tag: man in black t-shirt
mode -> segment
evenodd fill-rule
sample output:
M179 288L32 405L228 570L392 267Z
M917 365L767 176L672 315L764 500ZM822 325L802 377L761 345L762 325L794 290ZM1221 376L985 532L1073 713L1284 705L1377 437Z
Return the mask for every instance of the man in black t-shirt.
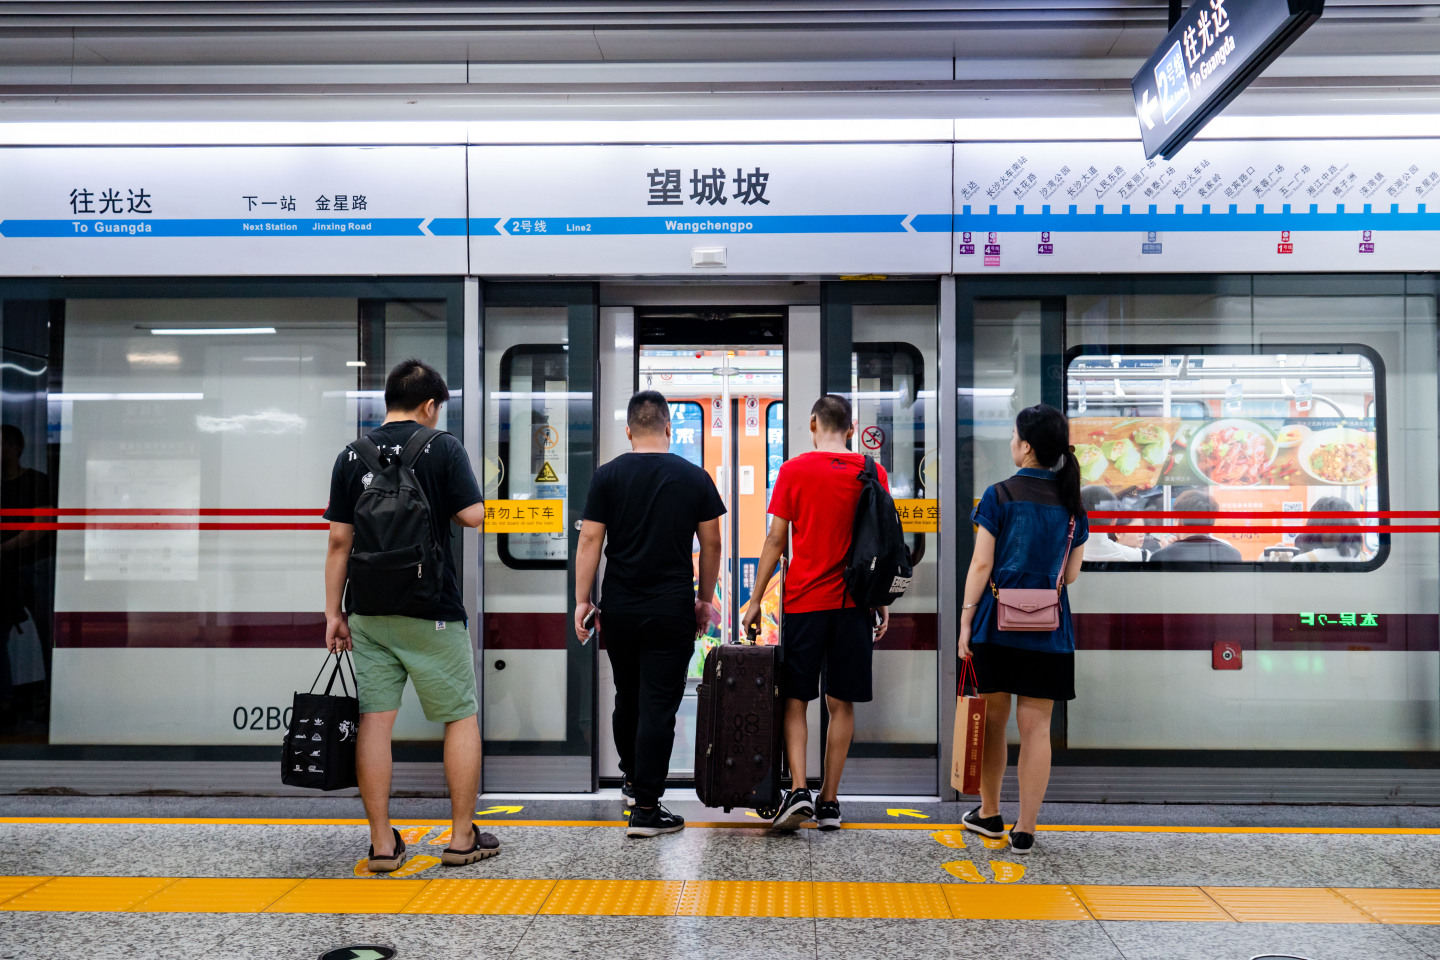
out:
M391 737L407 677L413 683L427 719L445 724L444 759L452 806L452 840L441 856L445 865L463 865L496 855L500 844L491 834L477 832L472 819L478 792L481 758L474 652L450 545L452 519L461 526L482 527L484 501L463 445L449 433L437 433L429 440L414 462L414 474L429 507L432 534L443 558L439 594L430 609L399 615L374 615L374 597L361 603L372 615L355 615L356 598L347 588L347 571L354 540L355 508L362 492L375 478L351 445L344 448L334 464L326 519L330 521L329 547L325 565L327 646L332 652L353 649L360 711L356 771L372 837L368 865L372 872L392 872L405 861L405 844L387 816L392 764ZM406 360L392 370L385 385L386 420L368 435L384 458L397 457L417 430L436 427L441 405L450 398L447 386L437 371L418 360Z
M598 468L589 489L577 551L575 629L582 643L592 634L583 621L594 608L590 600L603 543L607 565L601 596L605 641L617 688L612 730L626 784L623 793L635 806L626 829L630 837L647 837L681 830L685 821L661 806L674 736L674 726L697 636L709 626L720 557L720 518L726 511L708 472L669 452L671 430L668 402L656 391L642 391L629 400L626 432L633 450ZM698 577L692 562L692 544L698 535L700 550Z

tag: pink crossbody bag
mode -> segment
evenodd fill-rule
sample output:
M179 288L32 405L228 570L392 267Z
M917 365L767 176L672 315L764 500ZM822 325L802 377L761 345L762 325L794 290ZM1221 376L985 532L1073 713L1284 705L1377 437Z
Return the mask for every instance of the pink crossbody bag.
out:
M991 591L996 600L996 628L1001 631L1049 632L1060 627L1061 593L1075 528L1073 516L1070 520L1066 546L1055 589L998 588L992 578L990 582Z

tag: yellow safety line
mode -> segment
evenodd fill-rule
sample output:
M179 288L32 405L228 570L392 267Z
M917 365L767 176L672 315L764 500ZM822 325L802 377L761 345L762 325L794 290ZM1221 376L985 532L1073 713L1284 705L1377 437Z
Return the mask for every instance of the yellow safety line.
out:
M1056 832L1231 834L1372 835L1440 836L1440 828L1364 827L1286 827L1083 825L1055 824L1038 826L1039 831ZM365 819L284 818L43 817L0 817L0 825L156 825L367 826ZM627 825L625 820L551 820L499 819L480 817L475 822L513 827L619 827ZM963 830L960 823L876 823L843 823L842 830ZM764 820L748 821L687 822L687 828L720 829L765 829L768 825ZM450 820L428 819L405 819L394 821L402 825L441 827L450 826Z
M1101 886L1051 884L985 885L877 882L449 879L376 881L341 879L230 878L236 888L226 890L224 878L72 877L50 878L3 877L13 891L0 896L0 912L69 912L100 909L117 912L251 914L257 913L488 914L504 915L805 917L1013 919L1093 922L1097 919L1194 922L1197 904L1213 903L1227 922L1435 923L1440 917L1440 889L1405 889ZM12 881L42 880L23 889Z

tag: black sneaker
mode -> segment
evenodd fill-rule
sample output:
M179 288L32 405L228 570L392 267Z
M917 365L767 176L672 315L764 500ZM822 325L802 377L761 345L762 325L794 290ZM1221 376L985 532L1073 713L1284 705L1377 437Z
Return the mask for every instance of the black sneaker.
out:
M636 805L636 798L633 785L627 782L622 783L620 792L626 806L632 808Z
M1031 853L1035 846L1035 836L1031 833L1011 830L1009 834L1010 849L1013 854L1026 855Z
M807 820L814 816L815 810L809 789L793 789L788 792L783 800L779 811L772 822L772 827L777 830L788 831L796 830Z
M819 800L816 804L815 818L821 831L832 831L840 829L842 821L838 800L831 801Z
M998 815L987 818L980 818L981 807L977 806L962 817L962 824L964 828L991 838L1003 838L1006 834L1006 830L1002 815Z
M627 837L636 838L653 837L658 835L679 832L685 827L684 818L669 812L661 803L652 808L634 808L626 828Z

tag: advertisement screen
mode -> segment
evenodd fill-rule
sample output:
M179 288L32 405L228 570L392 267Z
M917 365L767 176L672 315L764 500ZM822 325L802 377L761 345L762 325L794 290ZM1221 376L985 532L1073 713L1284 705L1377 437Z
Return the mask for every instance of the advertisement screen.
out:
M1373 518L1347 515L1381 510L1384 466L1381 398L1376 360L1359 348L1306 348L1304 353L1207 353L1180 351L1172 354L1084 353L1072 357L1068 369L1070 430L1090 512L1137 512L1142 516L1094 520L1111 544L1097 543L1096 559L1165 562L1302 562L1363 563L1376 557L1379 545ZM1174 528L1163 533L1126 533L1126 526ZM1188 541L1175 551L1164 549L1177 541ZM1333 530L1340 526L1356 528L1353 533ZM1206 543L1217 539L1231 550Z

